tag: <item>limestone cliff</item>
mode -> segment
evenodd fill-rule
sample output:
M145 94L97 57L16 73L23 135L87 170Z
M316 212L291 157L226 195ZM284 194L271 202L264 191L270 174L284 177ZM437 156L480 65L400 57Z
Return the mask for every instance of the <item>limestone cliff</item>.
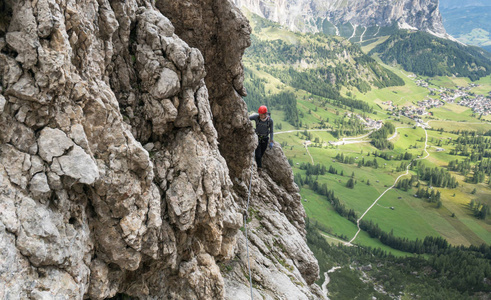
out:
M278 144L265 157L265 170L260 174L250 168L256 141L245 107L241 57L249 42L250 25L231 1L193 0L180 1L108 0L2 0L0 20L0 209L0 299L103 299L122 293L144 299L247 299L249 292L243 218L246 205L249 178L252 178L251 208L248 213L249 239L255 296L270 299L310 299L323 297L314 282L318 274L317 262L305 243L304 213L291 170Z
M438 0L326 0L292 0L288 1L280 0L233 0L237 6L246 8L252 12L283 25L294 31L313 32L322 31L326 21L337 26L349 23L356 32L356 28L384 27L391 26L394 22L400 27L426 31L438 36L450 38L444 28L441 15L438 8Z

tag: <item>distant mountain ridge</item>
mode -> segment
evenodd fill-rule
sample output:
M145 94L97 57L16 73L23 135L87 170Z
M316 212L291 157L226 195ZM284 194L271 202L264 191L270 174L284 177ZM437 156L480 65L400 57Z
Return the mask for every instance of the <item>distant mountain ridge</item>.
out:
M460 8L472 6L487 6L491 5L491 3L487 0L464 0L466 1L458 0L439 0L440 5L439 5L441 9L454 8Z
M440 0L440 8L445 28L449 34L466 44L479 46L491 52L491 1L477 0L464 1L448 0Z
M343 35L337 27L347 24L351 25L351 36L358 35L362 37L364 32L368 31L372 28L389 27L397 24L399 28L422 30L442 38L451 38L445 30L439 10L439 0L396 0L392 1L360 0L291 0L287 1L281 0L232 0L240 8L245 8L258 15L285 26L294 31L309 32L326 31L326 22L334 26L336 35Z

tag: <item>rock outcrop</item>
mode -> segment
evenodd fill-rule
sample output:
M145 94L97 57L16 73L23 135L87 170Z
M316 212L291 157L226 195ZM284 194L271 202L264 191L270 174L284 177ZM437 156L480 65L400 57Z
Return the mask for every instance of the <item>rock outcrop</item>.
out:
M277 22L294 31L315 32L323 31L324 22L328 21L336 26L349 23L356 30L358 26L366 28L375 27L388 27L395 23L401 28L420 30L426 31L440 37L451 38L446 32L444 28L441 15L438 8L438 0L400 0L390 1L368 0L302 0L288 1L266 0L234 0L235 4L272 21Z
M249 179L252 178L251 205L248 214L249 241L255 294L270 299L289 298L292 294L297 299L323 298L319 287L313 284L318 275L318 264L305 243L304 213L291 170L278 144L265 158L265 170L260 174L250 168L256 141L245 107L241 57L249 42L250 29L246 20L231 1L156 1L132 0L122 1L94 0L74 1L40 0L36 2L5 0L0 22L0 242L0 299L84 299L105 299L120 293L144 299L242 299L249 291L243 217L247 201Z

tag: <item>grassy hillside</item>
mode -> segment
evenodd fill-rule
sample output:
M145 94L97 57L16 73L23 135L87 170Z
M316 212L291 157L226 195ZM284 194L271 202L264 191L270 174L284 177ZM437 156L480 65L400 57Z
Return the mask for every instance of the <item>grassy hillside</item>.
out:
M276 140L282 144L286 155L292 160L294 172L299 176L306 176L305 170L300 169L301 163L317 163L338 169L338 175L326 174L317 176L318 185L324 184L338 196L340 201L359 216L403 172L397 170L402 162L377 158L380 168L358 166L357 160L373 159L373 153L378 150L368 143L329 145L344 138L363 134L370 131L359 117L385 121L391 120L399 128L397 136L393 139L394 149L384 152L395 157L408 152L415 157L422 154L424 130L414 127L415 122L409 118L386 111L389 107L385 103L389 101L400 108L413 106L423 99L439 97L431 94L429 88L443 88L450 89L470 84L471 80L460 77L417 77L396 67L380 64L376 60L367 58L359 48L342 39L315 35L305 35L289 32L273 23L253 16L251 24L254 32L251 47L245 56L246 77L245 84L249 94L246 100L250 109L255 110L259 105L266 104L271 108L277 131L299 130L295 132L276 135ZM386 231L393 231L396 236L412 239L421 239L427 236L444 236L453 244L467 245L485 243L491 243L490 224L468 216L470 211L458 207L464 203L469 204L473 187L461 179L460 187L450 191L442 190L442 207L438 209L434 205L413 197L414 189L408 191L390 190L367 215L368 219L381 220L378 225ZM439 146L437 138L457 138L452 130L472 129L484 132L491 129L490 125L483 122L488 116L479 120L470 108L447 102L445 106L432 108L430 126L447 128L441 137L433 136L432 131L428 131L434 142L429 141L429 151L433 154L428 160L428 167L444 167L455 157L435 151ZM304 205L314 219L330 230L330 234L347 239L353 236L357 229L355 224L340 216L336 218L340 222L333 222L336 211L329 202L324 203L326 216L318 208L319 200L311 202L307 197ZM363 81L369 88L358 88L354 83L357 77L377 76L374 70L388 74L385 78L399 78L404 85L384 86L378 81ZM491 92L491 77L485 77L470 92L483 93ZM380 242L363 233L356 242L373 246L383 246ZM335 158L339 152L356 160L350 164L339 163ZM477 186L479 191L472 195L491 196L491 191L488 186ZM353 172L358 183L353 190L346 188L346 183ZM314 142L308 153L303 145L305 139ZM313 192L306 184L301 191L311 197ZM328 67L326 74L334 74L335 80L329 80L329 75L321 75ZM408 220L411 224L406 223L396 224L395 220ZM457 218L449 218L445 212L455 213ZM416 83L422 81L428 82L428 88ZM333 72L340 66L346 71L338 73ZM421 186L429 185L422 181ZM461 196L456 203L457 194ZM372 178L370 185L365 184Z
M254 31L251 36L252 44L247 50L244 57L244 63L247 68L249 82L255 83L245 87L251 90L258 88L257 83L262 80L265 90L256 91L252 94L266 96L275 93L279 86L277 81L282 84L298 90L302 90L311 95L336 100L343 102L348 102L346 95L341 96L340 92L342 88L364 92L371 90L374 86L380 88L391 86L404 85L403 79L380 65L372 58L364 54L360 48L341 38L322 35L292 33L276 24L254 15L250 15L251 25ZM255 101L247 99L248 103Z

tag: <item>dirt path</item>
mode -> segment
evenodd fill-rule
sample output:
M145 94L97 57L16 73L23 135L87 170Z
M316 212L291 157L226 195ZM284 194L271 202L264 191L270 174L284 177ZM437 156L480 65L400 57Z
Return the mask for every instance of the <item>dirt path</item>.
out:
M360 222L363 218L370 210L371 208L377 204L378 200L382 198L389 190L393 189L401 177L403 177L409 174L409 169L410 167L415 161L425 159L430 155L428 151L427 150L428 134L426 129L424 125L418 124L417 127L422 127L425 132L426 139L425 140L425 146L424 151L426 152L426 156L425 157L412 160L407 166L406 168L406 172L397 177L393 185L384 191L372 204L362 215L357 221L357 224L358 230L355 235L349 242L351 244L356 238L360 232L361 230L360 226Z
M314 164L314 160L308 149L308 145L305 145L306 150L311 159L312 163L313 166Z
M327 296L328 296L328 292L327 285L329 284L330 280L329 273L332 273L338 269L342 268L338 266L330 269L329 271L325 272L324 271L325 280L323 284L322 283L322 288L324 295L326 295L327 299L330 299Z

